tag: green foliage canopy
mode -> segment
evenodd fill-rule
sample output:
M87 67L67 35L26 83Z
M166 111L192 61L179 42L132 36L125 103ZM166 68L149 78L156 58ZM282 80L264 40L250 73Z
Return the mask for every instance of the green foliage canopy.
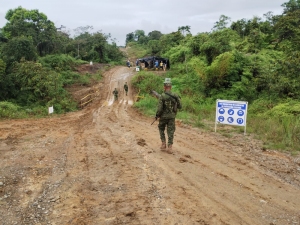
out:
M45 14L41 13L37 10L26 10L20 6L17 8L12 10L12 9L8 11L5 17L8 21L4 27L3 26L3 31L6 38L10 39L14 37L18 37L23 36L27 37L32 38L34 47L35 45L38 49L39 55L42 55L53 50L53 45L52 40L56 33L56 29L53 22L50 21Z

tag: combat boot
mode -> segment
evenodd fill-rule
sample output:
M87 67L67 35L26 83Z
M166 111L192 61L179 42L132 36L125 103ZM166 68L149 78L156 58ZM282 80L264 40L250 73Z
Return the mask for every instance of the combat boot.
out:
M162 142L162 144L160 148L162 150L166 150L166 142Z
M173 153L172 150L172 144L169 144L168 147L167 153L172 154Z

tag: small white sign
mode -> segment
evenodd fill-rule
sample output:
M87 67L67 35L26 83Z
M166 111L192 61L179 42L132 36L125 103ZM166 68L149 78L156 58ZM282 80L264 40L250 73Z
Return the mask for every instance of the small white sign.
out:
M136 67L136 71L140 71L139 67Z
M216 113L215 130L216 132L216 127L218 123L223 124L241 126L245 126L245 133L246 131L246 120L247 114L248 102L239 101L221 100L218 99L216 102Z
M54 111L53 106L49 107L48 110L49 114L53 113Z

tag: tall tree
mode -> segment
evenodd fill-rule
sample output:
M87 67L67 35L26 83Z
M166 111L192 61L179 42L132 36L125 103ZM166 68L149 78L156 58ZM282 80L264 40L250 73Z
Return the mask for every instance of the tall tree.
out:
M227 28L228 23L231 21L231 18L227 16L223 15L222 14L219 18L219 21L215 22L215 24L213 28L213 30L221 30Z
M190 33L190 29L191 27L187 25L186 26L182 26L178 27L178 31L182 33L182 34L184 37L186 33Z
M56 29L53 22L50 21L45 14L41 13L37 10L26 10L20 6L17 8L12 10L12 9L8 11L5 17L8 21L4 27L3 26L3 31L6 38L10 39L10 38L23 36L28 37L32 37L33 43L38 49L39 55L43 55L49 53L53 50L53 40L56 33Z
M3 100L5 100L6 96L7 96L9 84L12 83L8 80L7 79L5 70L6 72L6 64L1 58L0 61L0 101Z
M86 58L88 54L87 52L91 49L92 46L90 45L87 47L89 40L91 37L90 31L93 30L93 27L88 25L86 26L82 26L75 29L74 28L75 36L74 41L77 54L76 57L79 58Z
M231 29L236 31L240 36L244 38L246 36L250 33L250 27L248 22L249 21L244 18L245 19L237 20L237 21L232 23L230 27Z
M134 33L135 40L139 42L139 41L141 38L142 37L146 36L145 35L145 32L142 30L136 30Z
M129 42L131 42L135 41L135 36L133 32L129 33L126 35L126 41L125 39L126 44L125 42L126 46Z
M153 55L154 55L158 54L160 50L159 45L159 41L157 40L150 40L148 43L148 48L150 49L150 53Z
M37 56L36 48L35 47L33 43L33 41L31 37L26 37L22 36L20 37L15 37L9 40L9 42L5 44L2 48L1 52L3 60L6 62L7 66L9 66L14 62L19 62L23 58L26 60L30 61L32 60L36 60Z
M287 13L280 18L276 24L275 27L276 32L279 38L280 42L282 42L289 45L290 50L300 50L300 10L296 10Z
M161 53L163 53L167 52L170 48L180 45L181 41L185 38L184 37L181 33L182 32L176 31L178 32L171 32L173 33L163 35L160 39L160 45Z
M100 62L107 62L109 60L107 55L106 53L107 39L110 37L100 32L96 32L98 33L93 34L91 40L92 48L97 52L99 59Z
M289 13L287 12L292 12L300 9L300 0L290 0L287 2L282 4L281 6L285 7L284 8L284 14Z
M148 33L149 40L159 40L162 35L163 37L163 34L159 31L155 30Z
M200 48L201 54L203 54L206 58L209 65L210 65L217 56L225 52L233 50L233 46L230 44L240 39L236 32L232 31L232 30L227 28L222 30L213 32L209 35L208 40L201 44Z

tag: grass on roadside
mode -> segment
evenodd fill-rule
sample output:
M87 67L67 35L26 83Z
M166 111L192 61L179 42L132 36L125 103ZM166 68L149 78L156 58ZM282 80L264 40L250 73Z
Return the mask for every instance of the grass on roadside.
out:
M270 118L262 117L258 117L250 115L248 121L247 119L248 125L248 130L249 132L257 134L260 139L263 140L267 148L270 148L280 150L292 151L297 150L295 151L300 151L300 120L298 117L292 116L281 118L272 117Z
M247 126L247 133L256 134L258 138L262 140L265 148L287 151L291 152L291 153L300 151L300 120L298 112L300 112L300 103L299 107L294 102L292 110L289 104L285 103L283 106L279 104L277 110L274 106L272 113L264 113L267 112L271 112L265 110L258 113L255 108L248 111ZM207 101L199 101L199 97L183 95L179 92L175 84L174 92L175 92L182 96L182 102L183 108L177 113L177 119L182 120L184 123L209 130L214 130L216 104L211 99L207 99ZM161 89L158 93L162 93L162 82L163 78L149 72L142 72L133 77L133 86L146 96L134 105L146 115L154 116L156 111L157 103L157 99L149 95L149 90L154 89L156 90ZM244 127L233 126L232 133L244 133ZM233 134L224 134L224 135L230 138Z

